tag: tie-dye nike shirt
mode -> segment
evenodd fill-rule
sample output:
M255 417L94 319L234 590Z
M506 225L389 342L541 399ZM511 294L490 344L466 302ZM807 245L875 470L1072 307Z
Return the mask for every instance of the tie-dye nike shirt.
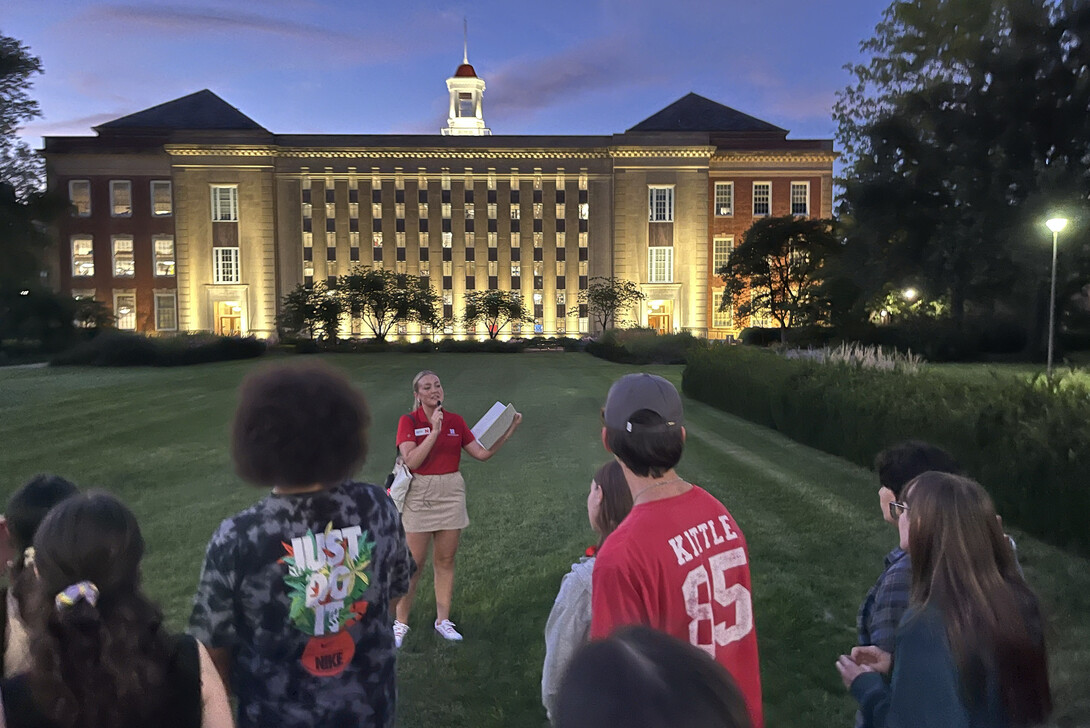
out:
M269 495L255 505L223 521L209 542L188 631L209 647L230 650L232 688L238 700L238 727L389 726L393 721L396 699L395 666L390 600L407 592L413 566L399 515L385 491L371 484L347 483L325 491L294 495Z

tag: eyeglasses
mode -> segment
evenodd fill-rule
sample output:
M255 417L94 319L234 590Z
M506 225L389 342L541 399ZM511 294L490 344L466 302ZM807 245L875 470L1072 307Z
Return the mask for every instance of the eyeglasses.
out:
M909 508L907 504L903 502L891 501L888 505L889 514L894 521L898 520L901 515L909 510Z

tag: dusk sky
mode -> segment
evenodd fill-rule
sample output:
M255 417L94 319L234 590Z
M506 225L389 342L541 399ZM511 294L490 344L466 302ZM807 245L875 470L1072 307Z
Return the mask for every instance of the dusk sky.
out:
M87 135L95 125L207 87L269 130L278 133L437 133L445 123L448 100L445 82L462 60L462 18L469 18L469 59L485 82L484 117L494 134L608 134L621 132L692 91L792 131L789 138L832 138L835 129L830 114L835 92L850 81L842 65L860 60L859 42L871 36L888 0L758 0L583 0L377 3L361 0L166 1L121 3L98 0L0 0L0 33L22 40L44 63L32 92L44 114L23 131L36 148L42 135Z

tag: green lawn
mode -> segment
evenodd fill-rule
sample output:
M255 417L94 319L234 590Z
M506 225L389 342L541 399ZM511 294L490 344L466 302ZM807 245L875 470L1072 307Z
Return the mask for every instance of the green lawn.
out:
M397 416L409 408L411 375L426 366L442 377L449 407L473 422L494 400L513 401L526 419L513 440L490 463L465 462L471 520L460 551L453 617L467 638L463 645L442 644L429 627L434 615L430 575L425 576L400 661L400 726L543 726L539 695L543 626L563 573L593 539L585 515L586 487L595 468L607 458L599 441L598 414L610 381L631 369L578 354L528 353L517 355L332 355L325 360L345 369L369 397L373 416L371 456L361 477L380 482L391 464ZM871 473L695 402L687 402L688 448L678 472L720 497L742 526L749 542L768 726L849 726L853 709L834 670L835 657L853 644L856 610L896 535L880 518ZM150 546L144 574L149 592L161 602L174 626L184 624L206 541L219 520L262 496L232 474L225 443L237 383L255 362L236 362L172 370L0 369L0 499L34 472L50 470L121 495L137 513ZM1058 726L1090 724L1090 564L1015 532L1027 577L1041 594L1050 614L1050 639ZM679 383L681 367L651 368Z

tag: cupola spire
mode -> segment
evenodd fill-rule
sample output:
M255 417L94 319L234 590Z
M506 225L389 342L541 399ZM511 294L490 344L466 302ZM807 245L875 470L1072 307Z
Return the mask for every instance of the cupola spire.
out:
M491 135L491 130L486 127L483 118L482 100L485 87L484 81L478 77L473 66L468 63L468 21L463 18L463 62L456 70L455 74L446 81L450 98L448 125L440 131L443 135L466 136L478 136Z

